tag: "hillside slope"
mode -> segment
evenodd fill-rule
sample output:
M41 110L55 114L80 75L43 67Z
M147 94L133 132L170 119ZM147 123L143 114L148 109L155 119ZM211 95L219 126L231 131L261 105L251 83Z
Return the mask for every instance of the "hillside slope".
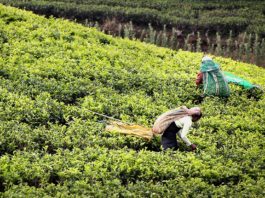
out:
M265 195L264 189L265 185L264 172L265 98L257 99L248 96L247 92L236 86L232 86L232 96L227 100L209 97L199 104L203 108L204 117L191 133L189 137L199 148L197 153L189 153L182 142L179 152L160 152L159 136L149 143L139 138L109 133L104 131L105 123L102 117L94 115L87 110L97 111L130 122L151 126L157 116L168 109L183 105L194 106L200 92L196 89L194 80L203 54L178 51L178 52L138 42L113 38L97 31L68 21L41 17L28 12L0 5L0 138L0 188L1 196L44 197L72 197L76 196L109 197L175 197L236 196L245 197ZM254 83L265 86L265 74L264 69L251 65L216 57L224 70L232 72Z

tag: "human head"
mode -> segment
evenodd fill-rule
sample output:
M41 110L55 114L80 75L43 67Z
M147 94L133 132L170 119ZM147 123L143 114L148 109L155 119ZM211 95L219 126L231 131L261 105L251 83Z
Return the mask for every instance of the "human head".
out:
M189 109L189 113L192 117L192 121L195 122L199 120L202 116L202 113L200 107L193 107Z
M197 122L202 116L202 112L200 112L197 114L192 115L192 122Z
M219 64L215 63L211 57L209 56L204 56L201 61L200 72L208 72L216 70L219 70L220 68Z

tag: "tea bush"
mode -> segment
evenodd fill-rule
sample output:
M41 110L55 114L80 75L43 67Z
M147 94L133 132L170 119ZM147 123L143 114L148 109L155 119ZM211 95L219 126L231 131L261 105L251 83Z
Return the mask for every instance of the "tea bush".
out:
M156 26L162 26L165 24L168 26L175 26L185 31L193 32L198 30L214 32L221 31L226 34L229 34L229 30L231 30L238 33L246 31L254 33L254 32L264 36L265 31L264 26L264 9L265 5L263 1L257 0L253 2L243 0L237 1L217 0L207 1L203 0L199 1L195 0L184 1L180 0L137 0L133 1L111 0L106 1L98 0L88 0L84 1L74 0L22 0L0 0L1 3L17 7L34 11L34 12L48 16L54 15L52 16L63 17L83 21L87 20L92 21L103 21L109 19L115 19L121 22L127 22L132 21L137 24L146 25L150 23ZM13 20L11 17L9 20Z
M1 48L0 69L0 197L154 197L263 197L265 193L264 165L265 105L264 97L254 97L239 87L231 86L232 94L227 100L209 96L202 101L197 100L202 91L196 89L194 80L203 54L180 51L175 51L125 39L113 38L97 31L65 20L41 17L28 12L0 5ZM94 115L91 110L126 121L151 126L158 115L167 110L182 105L192 106L199 105L203 110L204 117L195 125L189 136L192 141L198 145L198 151L194 153L189 152L185 145L180 141L180 151L162 151L160 147L160 138L156 137L149 142L139 138L104 131L107 120L98 115ZM254 65L246 64L219 57L213 57L224 69L264 87L265 74L263 69Z

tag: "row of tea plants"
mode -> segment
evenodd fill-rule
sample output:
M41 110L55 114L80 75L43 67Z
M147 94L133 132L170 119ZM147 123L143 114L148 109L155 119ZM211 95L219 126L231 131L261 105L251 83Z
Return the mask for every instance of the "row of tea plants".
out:
M263 56L265 49L265 43L264 39L265 33L264 25L265 4L261 1L256 1L253 3L246 1L229 1L224 0L220 1L191 1L185 2L178 0L163 1L159 0L153 1L145 1L141 0L133 1L126 1L114 0L106 1L98 0L94 1L66 0L44 0L40 1L32 0L21 1L7 0L0 0L0 3L34 11L36 13L51 16L62 17L77 21L88 26L99 26L102 31L115 36L126 37L133 39L139 39L146 42L173 49L181 49L196 52L204 51L219 56L223 56L254 64L261 66L265 65Z
M0 0L1 3L31 10L40 14L51 15L55 16L81 20L87 19L93 21L101 21L114 18L121 22L127 22L132 21L137 24L144 24L151 23L157 26L167 25L180 28L189 32L195 31L208 30L216 32L221 31L223 33L229 34L229 29L236 33L247 31L265 35L264 17L265 11L265 2L260 0L250 1L244 0L234 1L220 0L216 1L194 0L185 1L181 0L136 0L132 1L116 0L110 0L106 1L102 0L45 0Z
M245 32L238 35L235 35L231 30L228 36L223 36L218 32L214 35L209 36L208 31L204 34L200 32L191 32L186 35L182 31L177 29L174 27L170 29L164 25L160 30L154 28L149 22L148 28L144 28L140 26L136 26L131 22L123 24L119 23L115 20L107 22L103 24L99 24L98 22L90 22L87 20L85 20L84 25L90 27L94 27L103 32L110 35L126 38L133 40L138 40L149 43L156 44L154 45L170 48L176 50L180 49L195 52L202 52L212 54L218 56L229 57L235 60L243 61L249 63L253 63L260 66L265 66L264 58L263 56L265 53L265 39L260 37L257 33L255 34Z

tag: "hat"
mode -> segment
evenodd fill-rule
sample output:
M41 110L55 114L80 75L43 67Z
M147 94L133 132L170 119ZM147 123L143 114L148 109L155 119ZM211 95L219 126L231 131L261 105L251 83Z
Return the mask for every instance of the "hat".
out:
M208 56L204 56L202 59L202 62L209 60L212 60L212 58Z

